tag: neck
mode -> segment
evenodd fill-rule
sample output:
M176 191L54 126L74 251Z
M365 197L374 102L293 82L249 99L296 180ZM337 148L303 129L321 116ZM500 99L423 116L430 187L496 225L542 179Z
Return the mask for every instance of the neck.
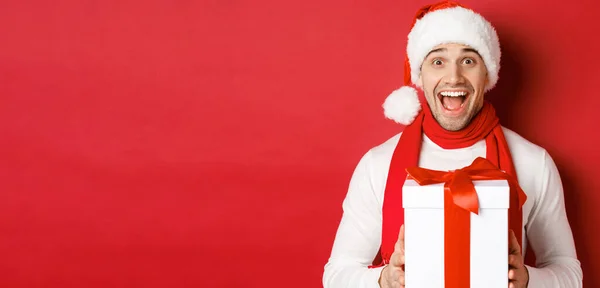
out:
M467 126L460 130L456 131L450 131L443 128L432 115L430 108L426 104L424 108L423 131L431 140L444 149L452 149L468 147L485 138L500 123L496 116L494 108L488 102L484 102L484 105Z

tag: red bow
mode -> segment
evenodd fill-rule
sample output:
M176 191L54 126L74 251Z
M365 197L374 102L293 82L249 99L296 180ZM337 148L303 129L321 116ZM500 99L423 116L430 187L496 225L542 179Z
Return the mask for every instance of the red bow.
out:
M510 198L518 197L520 207L511 207L521 209L527 198L525 194L514 177L500 170L493 164L485 158L477 157L472 164L464 168L449 172L432 170L418 167L407 168L408 178L413 179L420 185L426 185L444 183L444 230L445 288L459 288L470 287L470 212L478 214L479 210L478 199L473 180L507 180L510 188Z

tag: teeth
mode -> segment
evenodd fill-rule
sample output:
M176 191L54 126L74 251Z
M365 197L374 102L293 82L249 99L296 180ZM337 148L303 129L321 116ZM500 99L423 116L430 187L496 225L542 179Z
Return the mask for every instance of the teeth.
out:
M466 96L467 94L467 92L461 91L444 91L439 93L443 96L457 97L462 96Z

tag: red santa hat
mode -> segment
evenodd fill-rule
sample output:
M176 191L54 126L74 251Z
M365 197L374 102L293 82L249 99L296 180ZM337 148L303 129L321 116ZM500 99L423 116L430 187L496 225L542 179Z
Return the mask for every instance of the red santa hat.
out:
M387 97L383 105L385 117L407 126L413 121L421 109L421 105L418 96L417 91L411 84L418 87L417 83L420 76L421 66L424 59L435 46L447 43L453 43L466 45L478 51L486 66L488 73L488 81L485 91L492 89L498 81L498 75L500 67L501 50L497 34L493 26L479 14L453 1L445 1L425 6L418 11L414 19L412 28L408 36L408 40L404 71L404 86L393 92Z

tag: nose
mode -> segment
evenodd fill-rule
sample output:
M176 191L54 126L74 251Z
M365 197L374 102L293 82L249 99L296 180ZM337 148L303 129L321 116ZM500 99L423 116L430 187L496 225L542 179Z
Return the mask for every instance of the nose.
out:
M452 63L451 65L448 65L448 73L446 79L446 84L453 85L460 84L464 84L464 80L465 80L462 73L463 72L460 65L456 63Z

